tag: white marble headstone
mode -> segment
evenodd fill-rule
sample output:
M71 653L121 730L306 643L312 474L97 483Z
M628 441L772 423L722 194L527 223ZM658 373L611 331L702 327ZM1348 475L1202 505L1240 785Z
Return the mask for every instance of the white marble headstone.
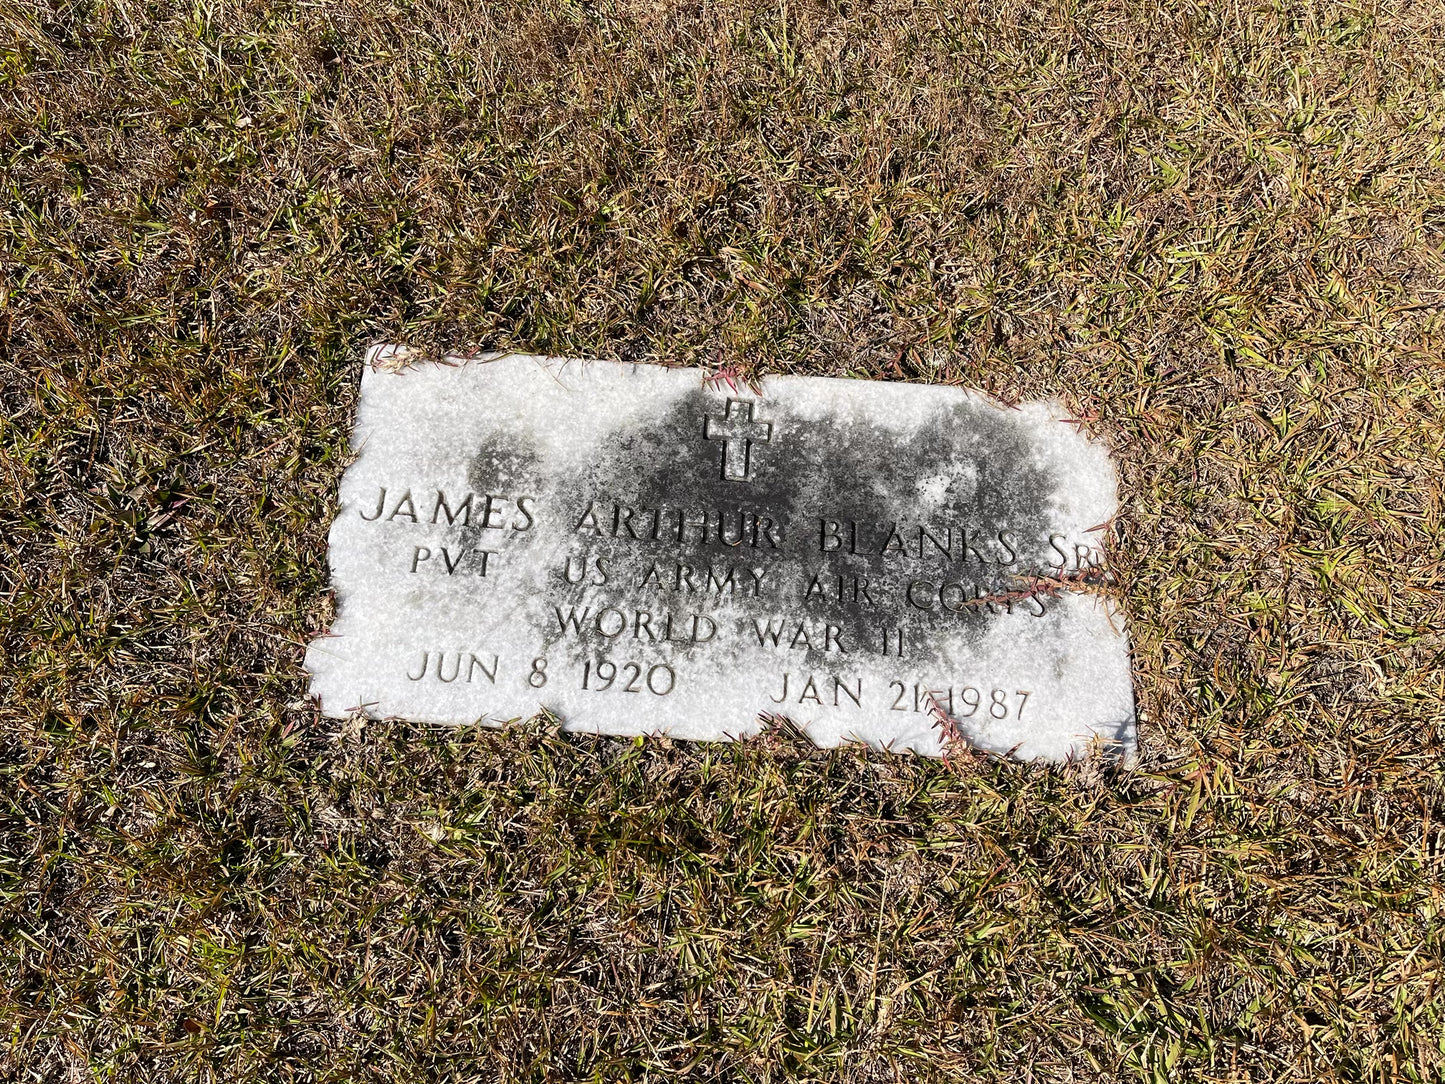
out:
M343 476L329 554L338 613L331 631L310 644L305 661L326 715L394 717L439 724L501 723L549 710L571 731L718 740L748 736L783 715L822 746L851 741L939 756L947 733L990 752L1059 760L1100 747L1127 756L1135 744L1131 672L1122 618L1086 586L1102 574L1102 527L1116 511L1116 477L1105 451L1077 432L1055 402L1006 407L957 388L806 377L767 377L757 390L708 379L699 370L510 355L404 365L393 348L369 354L353 434L357 458Z

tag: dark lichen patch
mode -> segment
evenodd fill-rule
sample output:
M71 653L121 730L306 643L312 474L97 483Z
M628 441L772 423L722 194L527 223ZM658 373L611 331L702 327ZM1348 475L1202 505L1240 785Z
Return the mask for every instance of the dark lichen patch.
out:
M461 547L467 553L489 550L495 554L504 546L511 549L528 547L536 536L539 496L545 486L540 469L541 460L533 441L526 433L509 430L495 430L486 436L467 461L467 479L473 499L477 503L461 532ZM499 573L496 565L489 561L486 566L493 578Z
M540 460L533 441L526 434L510 431L494 431L486 436L468 462L467 477L473 489L480 492L499 492L511 494L535 493L539 483L538 466Z
M551 580L548 591L575 613L647 614L648 627L623 634L650 643L655 617L665 611L691 634L693 614L720 631L704 645L678 636L667 649L685 655L704 649L736 657L760 648L755 622L778 622L788 640L804 622L809 665L825 670L846 667L849 654L880 651L886 629L907 628L909 661L921 664L939 660L944 645L974 642L1008 609L1048 616L1046 600L987 605L976 600L1017 589L1022 576L1049 573L1050 500L1055 480L1040 465L1022 420L978 401L960 399L915 422L842 415L824 420L804 418L784 400L732 397L755 404L755 418L772 426L747 452L748 480L727 478L723 439L708 439L707 418L722 419L730 396L699 387L650 420L612 433L585 472L560 482L552 500L559 515L570 518L566 555L577 581ZM553 644L564 640L559 621L549 631Z

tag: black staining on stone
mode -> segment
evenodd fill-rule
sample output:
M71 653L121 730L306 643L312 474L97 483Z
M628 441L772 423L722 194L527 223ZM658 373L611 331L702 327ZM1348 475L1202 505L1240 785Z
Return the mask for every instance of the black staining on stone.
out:
M473 491L510 494L535 493L539 480L538 473L539 457L527 438L513 429L489 434L469 460L467 475Z
M511 428L489 433L468 460L467 479L473 502L469 517L461 532L461 549L467 552L489 551L500 554L506 550L525 547L536 535L536 525L539 514L539 495L543 486L540 458L527 436ZM490 576L501 574L501 566L489 559L485 566Z
M975 604L976 598L1016 592L1023 576L1050 576L1050 497L1055 480L1036 456L1024 423L984 403L963 400L935 408L915 425L897 426L885 398L876 422L863 410L820 419L804 418L783 401L699 387L650 420L616 432L597 449L589 469L560 483L550 502L571 533L566 552L576 583L563 576L561 556L547 586L550 647L562 641L581 658L604 651L618 659L629 643L640 656L657 657L658 616L671 614L673 639L662 648L672 657L715 652L728 664L760 656L754 621L783 623L777 649L769 638L766 650L792 669L848 674L851 660L879 660L890 630L905 627L905 657L894 661L914 674L942 664L945 644L980 640L1007 607ZM746 482L725 476L723 441L708 438L705 418L725 418L729 398L752 401L751 421L771 423L768 440L751 445ZM566 612L616 610L636 625L636 611L647 612L651 624L605 641L564 633L552 602ZM1013 613L1027 619L1057 623L1047 599L1013 602ZM677 632L701 613L723 631L700 644ZM802 622L806 631L797 651L785 651Z

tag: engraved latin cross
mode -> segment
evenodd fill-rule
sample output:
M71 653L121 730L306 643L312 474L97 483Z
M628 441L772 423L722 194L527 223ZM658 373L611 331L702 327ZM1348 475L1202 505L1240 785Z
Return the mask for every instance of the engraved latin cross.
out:
M771 443L772 423L754 420L754 402L731 398L726 401L724 416L709 415L704 418L704 438L711 441L723 441L721 475L723 480L746 481L751 477L750 451L753 443Z

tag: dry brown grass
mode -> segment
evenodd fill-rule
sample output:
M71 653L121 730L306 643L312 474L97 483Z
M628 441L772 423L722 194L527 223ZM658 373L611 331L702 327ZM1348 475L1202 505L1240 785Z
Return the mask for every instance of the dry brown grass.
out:
M0 181L4 187L0 548L0 1077L16 1080L1428 1081L1445 1079L1442 505L1445 381L1441 360L1445 7L1438 3L773 3L16 3L0 7ZM1132 619L1144 762L1122 775L816 752L782 739L719 747L575 740L545 731L442 735L397 724L333 727L302 701L301 643L324 620L324 542L362 346L375 340L500 348L979 385L1005 397L1062 394L1117 450L1125 487L1115 565Z

